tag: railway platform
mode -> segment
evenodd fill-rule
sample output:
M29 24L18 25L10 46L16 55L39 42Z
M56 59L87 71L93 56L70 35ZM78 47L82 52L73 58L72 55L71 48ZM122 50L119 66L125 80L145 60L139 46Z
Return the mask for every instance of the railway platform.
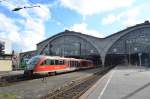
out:
M87 92L82 95L79 99L149 99L150 97L150 93L149 95L150 89L150 69L145 67L127 66L118 66L112 70L104 76L91 87Z
M0 71L0 78L4 76L10 76L19 75L24 73L24 70L19 70L15 71Z

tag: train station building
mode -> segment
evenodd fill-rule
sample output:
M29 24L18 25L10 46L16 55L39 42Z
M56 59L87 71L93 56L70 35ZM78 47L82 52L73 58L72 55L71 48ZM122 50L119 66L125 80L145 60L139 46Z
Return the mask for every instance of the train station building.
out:
M150 25L149 21L145 21L144 23L138 24L134 26L130 27L118 32L104 38L99 38L87 35L77 32L66 30L63 32L57 34L37 44L37 48L35 52L34 51L35 55L45 55L58 56L69 57L82 58L89 59L93 60L95 64L98 64L102 66L119 64L123 64L140 65L147 66L150 64L149 59L150 61ZM22 53L22 59L28 55L30 54L28 53Z

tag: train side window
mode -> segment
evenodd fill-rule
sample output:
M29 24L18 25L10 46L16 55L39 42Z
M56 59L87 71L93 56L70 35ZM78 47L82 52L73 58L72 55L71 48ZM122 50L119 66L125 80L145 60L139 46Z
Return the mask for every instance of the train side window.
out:
M55 60L55 65L59 65L59 60Z
M75 61L73 61L73 65L75 68Z
M73 61L73 66L75 66L75 61Z
M76 61L76 65L78 68L78 61Z
M74 61L72 61L72 65L74 68Z
M78 67L80 67L80 62L78 62Z
M74 61L74 66L76 66L76 61Z
M76 64L78 68L78 60L76 63Z
M64 65L64 60L59 60L59 65Z
M71 65L73 68L73 61L71 61Z
M46 61L46 65L51 65L51 60L49 59L47 60Z
M75 60L74 63L74 68L76 65L75 64Z
M77 61L75 61L75 65L77 68Z
M71 61L69 61L69 64L71 68Z
M71 68L72 66L72 61L69 61L70 65Z
M55 60L51 60L51 65L55 65Z
M49 64L49 60L45 60L40 64L43 65L48 65Z
M71 66L71 65L70 61L67 61L69 66Z

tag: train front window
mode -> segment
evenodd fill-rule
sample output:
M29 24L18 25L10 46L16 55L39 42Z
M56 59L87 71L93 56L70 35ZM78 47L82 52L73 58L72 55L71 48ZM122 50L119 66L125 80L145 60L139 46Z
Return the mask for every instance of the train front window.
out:
M27 68L25 69L29 70L33 70L35 66L38 62L40 59L40 57L39 56L35 56L31 58L27 63Z
M38 60L39 62L40 57L36 56L34 57L33 57L29 60L27 64L29 65L33 65L37 64Z

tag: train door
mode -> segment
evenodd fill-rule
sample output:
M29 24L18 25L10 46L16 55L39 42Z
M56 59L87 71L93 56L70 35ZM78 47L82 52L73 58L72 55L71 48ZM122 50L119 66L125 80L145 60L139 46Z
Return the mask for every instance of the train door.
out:
M73 68L74 66L74 62L72 61L70 61L70 67Z
M76 61L72 60L70 62L70 67L72 68L76 68Z
M66 60L65 62L69 69L70 67L71 69L71 61L70 60Z
M81 63L79 62L81 61L77 61L77 68L80 68Z
M75 61L75 66L77 69L78 65L78 61Z

